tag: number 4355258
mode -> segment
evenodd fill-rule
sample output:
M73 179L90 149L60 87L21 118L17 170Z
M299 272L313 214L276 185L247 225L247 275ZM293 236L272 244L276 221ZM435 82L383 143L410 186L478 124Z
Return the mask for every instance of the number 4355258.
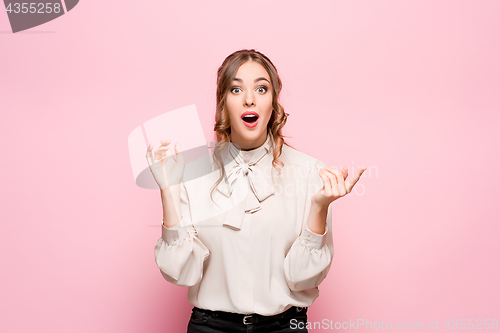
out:
M9 3L5 10L9 13L33 13L31 14L38 13L61 13L61 3Z

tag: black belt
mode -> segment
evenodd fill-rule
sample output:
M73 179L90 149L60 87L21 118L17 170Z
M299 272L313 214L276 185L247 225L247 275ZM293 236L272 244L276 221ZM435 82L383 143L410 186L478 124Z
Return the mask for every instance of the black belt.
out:
M213 311L205 309L201 309L196 307L193 308L193 311L197 311L212 315L219 318L237 323L241 323L242 322L246 325L250 324L263 323L273 321L275 321L286 318L291 317L299 312L303 311L307 312L307 307L297 307L293 306L282 313L276 315L268 316L261 315L257 314L242 314L220 311Z

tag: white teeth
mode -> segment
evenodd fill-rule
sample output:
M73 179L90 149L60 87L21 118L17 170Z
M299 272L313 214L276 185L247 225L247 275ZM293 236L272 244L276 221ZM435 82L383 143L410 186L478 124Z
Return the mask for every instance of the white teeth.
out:
M253 115L249 114L251 115L246 115L241 119L247 123L252 123L252 124L258 121L258 116L254 115Z

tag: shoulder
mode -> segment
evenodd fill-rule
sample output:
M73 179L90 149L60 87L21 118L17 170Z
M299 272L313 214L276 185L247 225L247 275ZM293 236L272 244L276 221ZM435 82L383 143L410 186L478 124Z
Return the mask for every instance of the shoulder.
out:
M328 165L323 161L318 159L298 150L284 144L283 143L282 152L280 159L284 164L286 168L287 166L303 168L309 170L315 170L319 171L319 170Z

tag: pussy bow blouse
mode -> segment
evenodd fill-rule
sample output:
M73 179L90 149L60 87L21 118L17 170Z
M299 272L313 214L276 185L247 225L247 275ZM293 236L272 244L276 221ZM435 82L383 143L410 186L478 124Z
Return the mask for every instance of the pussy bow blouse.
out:
M312 196L325 185L317 172L327 164L283 144L280 160L284 163L280 175L272 166L274 143L270 131L266 142L258 148L243 152L233 143L226 143L221 152L226 174L222 182L215 188L211 200L210 191L220 174L211 154L186 165L181 190L181 206L182 218L179 224L167 229L162 223L162 235L155 246L155 258L162 275L167 281L180 286L188 286L188 300L194 306L205 309L247 314L273 315L284 311L292 306L305 307L310 306L319 294L318 286L325 278L331 266L333 254L333 244L331 232L331 204L328 209L327 222L324 234L316 234L309 229L306 223L310 209Z

